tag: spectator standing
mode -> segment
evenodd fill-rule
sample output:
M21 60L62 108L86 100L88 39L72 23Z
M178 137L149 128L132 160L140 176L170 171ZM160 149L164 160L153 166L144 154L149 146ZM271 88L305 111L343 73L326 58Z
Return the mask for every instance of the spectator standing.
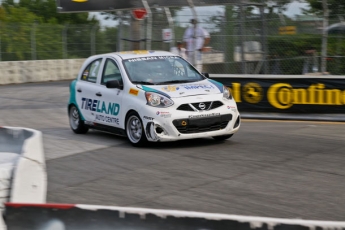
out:
M199 72L202 72L202 54L204 50L205 52L205 47L210 41L210 34L203 28L199 26L197 20L195 19L191 19L190 24L191 22L192 26L187 28L184 34L183 40L184 42L184 47L186 47L187 55L187 60L194 65Z
M178 55L185 59L187 59L186 50L187 49L183 48L183 43L181 41L177 41L176 46L177 47L172 47L170 50L170 52L175 53L173 54Z

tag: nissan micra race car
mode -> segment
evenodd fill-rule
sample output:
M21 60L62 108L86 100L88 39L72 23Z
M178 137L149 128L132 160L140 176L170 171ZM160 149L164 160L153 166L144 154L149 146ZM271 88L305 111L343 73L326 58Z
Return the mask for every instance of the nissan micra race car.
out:
M188 62L182 58L171 53L162 51L131 51L98 55L90 57L85 61L76 79L70 84L70 97L68 105L68 111L70 126L73 131L78 134L86 133L90 128L126 136L133 146L139 146L149 141L154 142L176 141L186 139L212 137L217 140L224 140L231 137L240 128L240 116L235 102L228 88L216 81L207 78L208 74L201 74Z

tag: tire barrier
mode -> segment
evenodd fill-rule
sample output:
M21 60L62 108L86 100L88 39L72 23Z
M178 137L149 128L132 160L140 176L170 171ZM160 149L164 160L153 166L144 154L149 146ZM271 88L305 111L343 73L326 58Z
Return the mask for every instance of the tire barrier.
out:
M42 205L29 204L7 203L6 206L5 218L8 229L23 230L49 230L47 229L62 230L70 229L77 230L101 230L120 229L143 230L225 230L231 229L242 230L260 229L261 230L279 230L284 229L289 230L328 229L345 230L345 222L325 221L317 221L293 219L282 219L220 214L167 210L161 210L137 208L84 205L52 204L40 204Z
M0 127L0 214L5 202L46 203L47 179L43 147L42 140L42 135L40 131L25 128L7 127ZM0 230L2 220L0 217Z

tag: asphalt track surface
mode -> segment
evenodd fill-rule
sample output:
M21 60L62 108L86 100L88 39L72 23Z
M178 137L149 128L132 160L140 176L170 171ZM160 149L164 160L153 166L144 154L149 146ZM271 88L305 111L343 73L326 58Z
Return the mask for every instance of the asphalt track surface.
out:
M243 120L240 131L227 141L219 142L207 138L188 141L156 144L146 148L134 148L124 138L92 130L87 135L76 135L69 129L66 105L69 94L68 88L69 82L56 82L0 86L0 125L26 127L41 130L43 134L48 176L48 202L108 205L196 211L256 216L345 221L345 123L292 121Z

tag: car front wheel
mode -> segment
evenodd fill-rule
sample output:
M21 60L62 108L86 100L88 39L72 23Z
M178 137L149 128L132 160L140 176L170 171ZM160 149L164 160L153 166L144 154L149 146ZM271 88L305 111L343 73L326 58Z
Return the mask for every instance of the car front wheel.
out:
M87 133L89 129L85 126L84 121L83 122L80 118L79 110L75 107L77 106L72 105L70 108L69 113L69 118L70 126L73 132L77 134L83 134Z
M143 124L139 116L136 112L131 112L128 116L126 123L126 132L128 140L130 141L132 145L137 147L140 146L145 145L143 144L147 143L147 139L144 131Z
M232 134L228 135L218 136L213 136L213 140L214 139L218 141L222 141L230 138L234 135Z

